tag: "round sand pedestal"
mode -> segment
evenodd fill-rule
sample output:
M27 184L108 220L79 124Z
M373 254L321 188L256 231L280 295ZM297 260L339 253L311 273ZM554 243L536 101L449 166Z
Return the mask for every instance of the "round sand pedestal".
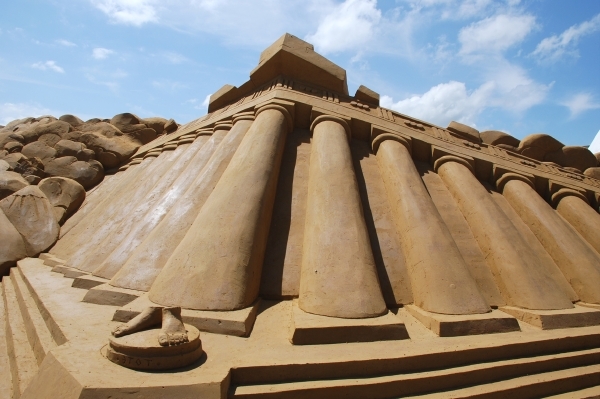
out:
M185 324L188 335L189 342L180 345L172 346L160 346L158 339L160 329L153 329L144 331L118 338L110 337L109 344L106 348L106 357L111 361L121 366L137 370L165 370L178 368L186 366L198 360L203 354L199 330L191 325Z

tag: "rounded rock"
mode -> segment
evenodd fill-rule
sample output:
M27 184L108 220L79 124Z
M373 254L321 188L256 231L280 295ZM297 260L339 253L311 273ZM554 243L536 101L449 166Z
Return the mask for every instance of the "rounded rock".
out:
M76 127L84 123L81 119L73 115L67 114L57 118L60 120L69 123L71 126Z
M52 206L49 200L37 186L28 186L0 201L0 207L8 219L23 238L25 244L25 248L28 256L34 256L46 250L55 243L58 237L59 229L58 223L55 219Z
M23 239L17 230L6 216L2 210L0 210L0 275L8 275L9 269L15 266L17 261L26 257L27 255Z
M84 144L70 140L62 139L55 145L56 155L57 157L72 156L76 156L78 152L79 152L86 148Z
M85 188L88 189L100 182L104 176L104 172L101 164L96 161L88 161L90 162L78 161L77 157L69 156L57 158L47 163L45 170L49 176L57 176L66 177L75 180Z
M517 148L521 141L512 136L506 133L499 131L490 130L486 131L480 133L480 135L482 142L487 144L496 145L496 146L500 144L507 145Z
M0 199L7 197L29 185L28 181L24 178L18 173L9 171L0 171Z
M21 151L21 153L29 158L37 157L43 161L51 159L57 157L57 151L53 148L42 142L37 141L26 145Z
M43 180L37 185L46 196L54 208L60 208L64 210L64 212L57 212L61 216L58 220L60 223L70 216L78 209L85 199L86 192L83 186L73 179L62 177L50 177Z
M597 166L597 160L593 153L584 147L578 146L565 146L558 150L545 155L544 160L547 161L554 162L564 167L576 168L580 173L589 168Z
M600 167L592 167L590 168L589 168L584 171L584 175L595 179L600 180Z
M525 156L535 159L539 161L544 161L546 154L560 150L564 145L553 137L542 133L537 133L525 137L520 143L518 148L520 153Z

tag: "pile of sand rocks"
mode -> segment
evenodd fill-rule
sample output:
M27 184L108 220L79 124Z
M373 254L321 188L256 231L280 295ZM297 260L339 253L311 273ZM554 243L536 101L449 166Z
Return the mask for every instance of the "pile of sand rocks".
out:
M57 119L51 116L31 117L13 121L0 129L0 276L4 274L22 258L35 256L51 247L58 238L60 225L82 205L87 191L102 181L106 171L117 168L131 158L141 146L163 135L175 132L179 128L175 121L157 117L142 119L131 113L115 115L111 120L92 119L85 122L73 115L64 115Z

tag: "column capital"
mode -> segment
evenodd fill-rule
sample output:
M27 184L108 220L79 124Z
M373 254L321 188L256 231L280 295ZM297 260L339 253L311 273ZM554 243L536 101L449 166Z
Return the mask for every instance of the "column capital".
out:
M351 132L350 127L347 121L340 117L332 115L327 114L323 114L316 117L312 122L310 128L311 134L318 124L325 121L330 121L338 123L343 126L347 136L349 142L351 138Z
M213 133L213 129L211 128L205 128L195 131L195 136L196 138L200 136L207 135L212 135Z
M231 120L222 120L224 121L220 121L216 122L213 128L213 132L215 132L219 130L230 130L233 126L233 124Z
M261 113L268 110L277 110L281 112L284 116L286 120L288 127L288 132L293 132L294 122L292 115L288 109L284 105L273 102L274 103L269 103L265 105L259 106L255 109L255 118Z
M531 188L535 190L535 187L531 177L526 176L521 174L510 172L506 172L496 179L496 186L498 191L501 192L503 191L505 185L510 181L514 180L518 180L524 182L530 186Z
M578 191L572 189L566 188L559 188L556 192L552 194L551 199L552 204L556 207L564 197L573 196L579 198L588 204L589 204L589 200L587 199L585 195Z
M444 164L448 162L454 162L460 164L464 166L474 175L474 169L472 165L469 161L464 158L454 155L444 155L435 160L433 167L436 173L438 173L439 168Z
M161 152L167 151L171 151L176 149L178 145L178 143L176 142L169 142L165 144L160 148L161 150Z
M390 140L398 142L404 146L405 146L409 153L412 154L412 140L410 137L388 132L384 132L377 135L372 141L372 149L374 154L376 155L380 145L385 141Z
M160 149L154 149L148 152L144 155L144 159L149 158L158 157L162 152L162 148L158 148Z
M255 115L254 112L249 111L247 112L243 112L236 114L233 115L233 119L232 120L234 126L238 121L245 120L249 120L253 121L255 119Z
M179 137L177 141L177 145L179 145L193 143L197 137L195 133L190 133L192 134L185 134Z

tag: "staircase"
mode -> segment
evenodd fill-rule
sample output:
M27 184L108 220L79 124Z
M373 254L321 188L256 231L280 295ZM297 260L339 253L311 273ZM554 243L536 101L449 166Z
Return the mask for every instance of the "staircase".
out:
M587 388L600 386L600 336L591 340L578 337L566 337L541 347L534 345L508 348L504 351L491 351L488 355L456 352L431 359L406 358L401 362L381 366L368 362L357 362L351 365L287 365L237 368L233 370L229 398L275 398L279 399L354 398L477 398L538 398L570 392L566 397L577 398L596 397L585 394ZM340 378L342 372L351 378ZM581 391L581 395L573 391Z
M4 276L0 285L2 297L0 305L0 399L19 398L37 372L48 351L66 342L66 338L60 329L51 318L41 302L18 267L11 269L10 276Z

